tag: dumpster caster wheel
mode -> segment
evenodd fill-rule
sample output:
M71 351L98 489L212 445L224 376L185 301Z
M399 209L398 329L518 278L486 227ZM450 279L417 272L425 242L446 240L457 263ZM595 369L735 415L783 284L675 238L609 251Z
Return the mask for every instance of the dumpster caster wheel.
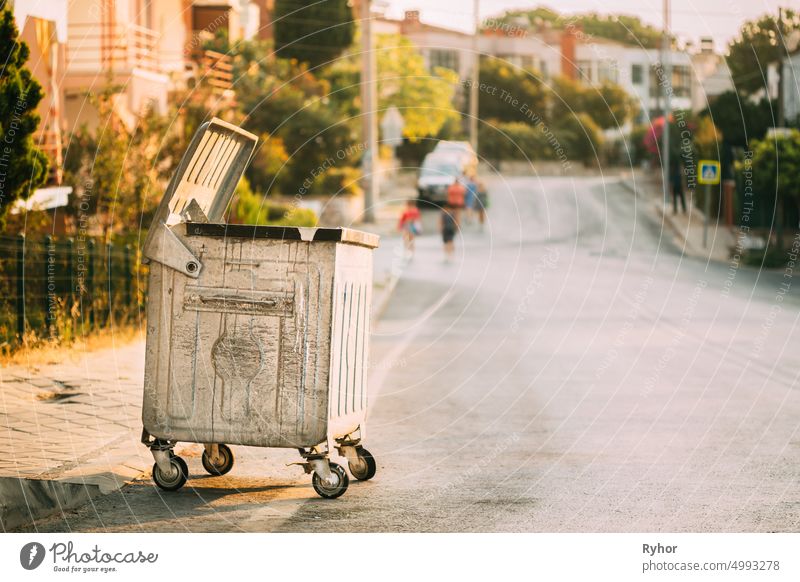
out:
M206 451L203 452L202 457L202 462L203 466L208 473L212 475L219 476L224 475L230 471L234 464L234 457L230 448L224 444L219 444L218 446L219 454L221 458L221 463L217 464L214 464Z
M157 486L166 491L176 491L183 487L188 478L188 467L185 461L181 457L175 456L170 457L170 463L175 470L172 476L165 475L159 468L157 463L153 465L152 477Z
M329 463L332 479L336 482L332 485L326 484L320 476L316 472L313 474L312 483L315 490L321 497L328 499L334 499L344 494L348 487L349 483L349 479L343 467L335 463Z
M369 451L360 446L355 448L358 455L358 464L347 463L351 473L355 479L362 481L370 480L376 475L376 463L374 458Z

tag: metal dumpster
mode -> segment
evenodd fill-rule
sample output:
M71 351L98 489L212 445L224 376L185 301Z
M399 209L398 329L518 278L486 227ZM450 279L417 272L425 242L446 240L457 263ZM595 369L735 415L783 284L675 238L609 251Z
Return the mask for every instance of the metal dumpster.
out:
M372 281L372 251L378 244L378 236L349 229L255 226L224 223L224 212L257 143L256 136L215 118L198 129L164 195L144 245L144 256L150 262L142 439L154 455L153 480L164 490L179 490L189 477L186 463L172 451L177 441L204 443L203 466L211 475L226 474L235 461L228 444L298 449L317 493L326 498L339 497L348 487L349 479L344 469L327 458L334 449L347 459L351 474L362 481L373 477L377 468L373 456L361 446L367 405L367 369Z

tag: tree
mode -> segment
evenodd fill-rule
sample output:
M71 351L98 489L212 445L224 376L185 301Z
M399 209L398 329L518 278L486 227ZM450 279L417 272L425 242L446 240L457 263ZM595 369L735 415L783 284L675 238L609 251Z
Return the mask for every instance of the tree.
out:
M550 115L554 120L579 113L587 113L601 129L607 129L620 127L635 117L638 110L638 106L635 100L619 85L608 82L603 83L597 87L588 86L565 77L559 77L552 82L552 102Z
M259 143L251 161L246 170L245 174L250 184L259 191L268 195L274 190L279 190L278 179L289 158L284 146L282 139L265 133L260 136Z
M27 199L34 190L46 181L48 162L45 154L34 145L33 136L41 119L35 110L42 98L42 88L25 66L29 56L29 47L18 39L18 31L11 11L6 5L0 12L0 221L4 218L10 208L17 199Z
M730 45L727 61L736 90L746 95L752 95L762 90L767 90L767 68L771 63L776 63L782 54L786 55L781 41L793 32L800 29L800 13L788 9L783 11L783 21L779 21L777 15L766 14L756 20L748 21L741 27L739 36Z
M480 82L482 86L479 90L478 106L480 119L489 119L501 122L518 122L533 123L546 117L548 105L548 90L537 75L514 66L498 58L491 57L480 60Z
M656 27L643 23L638 17L626 15L601 15L594 13L589 13L575 18L574 22L582 28L584 34L614 40L621 43L650 49L659 48L662 42L663 32ZM568 21L573 21L572 17L563 17Z
M379 109L384 110L394 105L400 110L405 122L403 132L404 137L412 141L435 136L449 120L458 119L458 114L453 106L452 102L458 78L455 72L440 67L431 73L426 69L424 59L409 40L398 35L379 35L377 42L378 96Z
M233 205L233 217L239 224L260 225L272 225L313 227L317 225L317 218L313 210L299 207L295 205L277 203L255 192L251 188L247 178L242 178L236 187Z
M260 136L266 134L277 143L281 143L283 150L280 155L289 157L273 180L267 177L275 168L262 172L258 166L248 173L254 186L265 191L298 192L305 193L319 174L328 171L331 167L357 164L364 150L354 147L355 139L348 124L330 104L328 99L329 87L327 82L315 76L302 65L286 60L265 57L256 61L257 66L248 68L237 83L239 105L244 116L244 127Z
M304 0L276 0L273 21L276 54L283 58L293 59L306 63L312 68L331 62L338 56L352 43L354 34L354 23L351 9L347 0L318 0L308 5Z
M723 138L730 146L747 147L750 140L763 138L768 128L775 125L776 109L772 102L763 97L757 104L748 98L743 97L734 91L729 91L718 95L701 114L710 116L716 126L722 129Z
M492 19L491 24L495 27L506 25L512 30L517 26L520 18L527 19L531 26L537 27L542 24L547 24L558 29L566 30L571 33L585 37L596 37L609 39L628 45L652 49L660 47L662 36L661 30L648 24L643 23L639 17L626 15L601 15L593 12L581 14L563 15L553 10L541 7L530 10L515 10L509 11L499 18Z
M600 148L603 142L602 134L599 127L588 114L582 112L575 115L570 115L558 120L552 131L554 138L549 139L550 146L555 148L555 158L570 161L580 162L588 165L592 162L599 162ZM558 147L563 148L563 155L559 152Z
M485 123L479 125L479 137L478 144L481 157L490 160L516 160L520 161L543 160L551 160L555 158L555 150L548 144L547 137L541 129L525 122L498 122L489 124Z
M353 119L354 131L358 122L358 118L360 114L360 77L361 65L357 58L350 57L338 59L323 71L319 75L330 84L330 92L328 96L332 105L338 110L340 115L347 119Z
M636 116L638 109L638 105L635 99L628 94L622 87L614 83L604 82L598 88L586 87L583 110L601 129L609 129L621 127Z
M126 231L139 224L149 224L149 217L155 209L163 191L158 187L172 171L176 161L163 150L169 120L150 110L138 118L135 127L127 127L113 107L115 87L109 86L101 94L88 96L101 122L94 132L84 126L76 131L65 156L66 179L74 189L70 202L70 213L74 216L80 214L94 216L93 225L101 228L106 238L115 229ZM182 155L185 147L176 143L175 148Z
M721 156L721 146L722 136L720 131L709 117L701 116L696 122L696 126L693 132L692 143L692 151L696 160L705 159L720 160Z
M800 131L792 129L786 134L779 134L760 140L754 140L752 144L753 192L757 197L775 200L775 226L778 237L777 244L778 248L782 248L783 207L786 202L794 203L800 211L800 190L797 185L800 181Z

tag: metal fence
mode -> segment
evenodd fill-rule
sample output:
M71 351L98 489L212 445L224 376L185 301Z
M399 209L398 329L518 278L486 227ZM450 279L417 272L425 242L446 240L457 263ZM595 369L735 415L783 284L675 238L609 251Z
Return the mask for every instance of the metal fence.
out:
M144 300L143 271L138 250L131 245L106 243L94 238L58 239L48 236L38 240L32 240L20 235L14 237L0 236L0 345L4 351L9 351L25 342L45 340L70 340L94 330L125 322L137 323Z

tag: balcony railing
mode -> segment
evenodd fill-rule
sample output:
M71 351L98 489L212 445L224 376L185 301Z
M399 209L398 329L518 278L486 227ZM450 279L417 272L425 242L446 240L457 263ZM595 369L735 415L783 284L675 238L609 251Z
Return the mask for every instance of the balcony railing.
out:
M67 44L67 71L81 73L122 72L137 68L154 72L160 72L158 47L159 43L159 34L154 30L137 25L117 23L111 24L95 22L91 23L70 23L68 28L69 40Z
M195 52L195 60L199 66L199 74L201 82L211 86L215 92L224 93L232 88L233 80L233 64L230 56L226 54L211 50L200 50Z

